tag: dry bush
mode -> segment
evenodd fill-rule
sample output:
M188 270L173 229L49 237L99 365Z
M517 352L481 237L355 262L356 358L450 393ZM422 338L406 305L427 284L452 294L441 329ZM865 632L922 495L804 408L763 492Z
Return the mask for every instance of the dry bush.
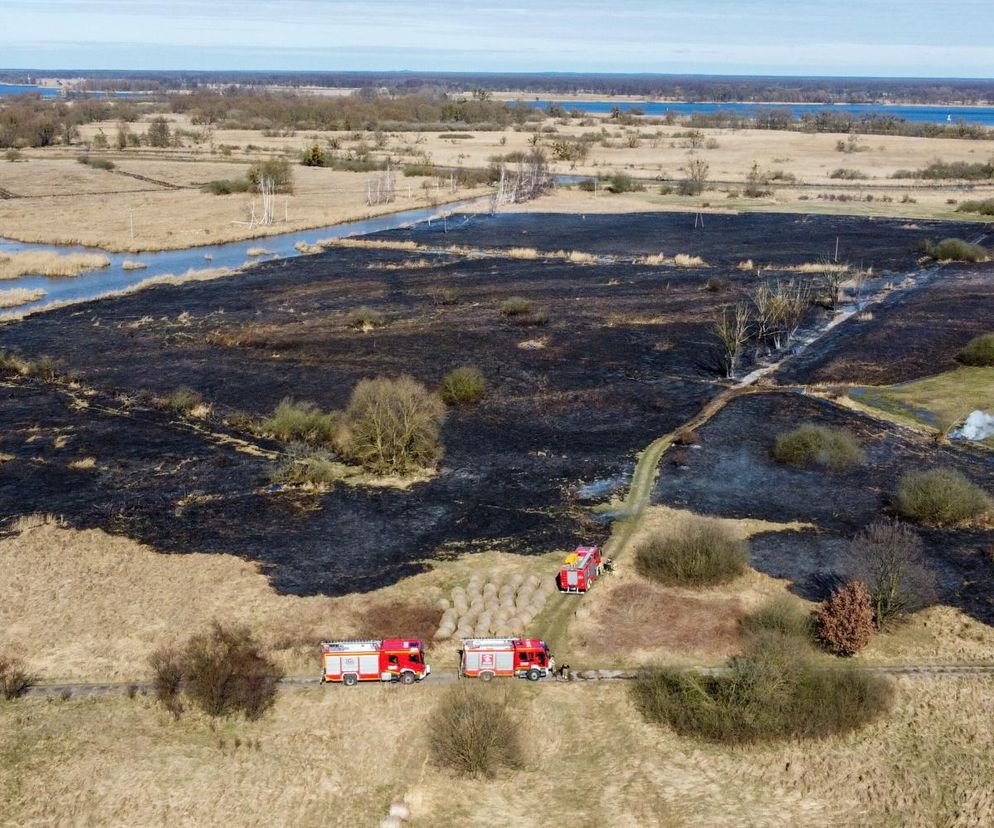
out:
M302 443L291 443L279 462L270 470L270 481L275 484L284 485L304 485L319 486L331 484L342 478L347 471L346 467L327 450Z
M147 267L146 263L136 260L124 260L121 266L123 270L130 271L146 269Z
M677 267L688 268L693 268L706 266L706 262L700 257L681 253L674 255L673 262Z
M432 467L441 456L440 432L445 413L444 402L408 375L394 379L363 379L355 388L344 416L343 428L338 442L340 449L346 457L377 474L401 474Z
M816 624L818 638L826 650L837 655L852 656L869 644L874 632L874 614L871 596L865 585L858 581L851 581L833 591L827 600L817 609Z
M965 365L976 366L994 366L994 332L981 336L975 337L958 354L957 359Z
M150 657L156 693L170 711L177 715L179 687L206 714L216 718L225 717L241 712L250 720L258 719L274 702L282 671L265 655L247 628L229 627L214 621L209 632L193 635L181 650L158 650Z
M676 445L685 446L692 446L700 443L700 436L694 429L686 429L681 431L675 436L673 441Z
M777 436L773 452L774 458L780 462L798 466L816 465L835 471L840 471L862 462L864 456L862 450L849 432L841 428L805 423L795 429Z
M493 687L465 682L447 690L428 720L430 753L435 764L467 776L492 776L502 768L517 769L523 767L522 727L514 710L516 695L509 687Z
M165 400L165 406L172 411L181 414L188 414L196 408L203 405L203 398L200 393L186 386L182 386L171 393Z
M47 295L47 291L40 288L35 289L16 288L7 290L0 290L0 309L17 307L21 305L36 301Z
M246 255L253 257L258 257L266 255L270 255L270 251L264 247L258 246L247 248Z
M743 632L754 637L768 634L776 634L802 642L810 642L813 630L811 616L797 600L785 595L769 601L744 619L742 624Z
M520 247L516 248L507 249L506 254L509 258L523 260L533 260L538 258L539 254L535 248L529 248Z
M28 671L22 660L14 656L0 654L0 696L7 700L11 700L22 697L34 683L35 679Z
M729 582L744 572L748 562L748 546L746 542L735 537L729 529L719 521L705 518L695 517L681 520L668 530L655 533L636 548L636 567L642 575L665 585L694 586L716 585Z
M923 253L940 262L968 262L975 263L988 261L990 257L985 247L956 238L948 238L936 243L924 242L921 247Z
M337 438L340 427L340 415L335 412L326 413L321 411L316 404L305 401L296 401L288 397L279 403L271 416L258 424L255 429L260 433L282 441L291 442L295 441L310 444L332 444Z
M705 284L705 290L709 292L728 292L731 288L731 282L727 277L719 276L710 277Z
M88 271L109 267L111 261L106 255L77 253L63 255L53 252L36 252L31 251L8 254L0 254L0 279L13 279L28 275L36 275L54 277L72 277Z
M919 536L907 526L897 521L879 520L865 529L854 538L850 546L851 568L858 579L866 585L869 591L877 627L883 629L896 618L927 606L935 597L934 575L924 566L923 544Z
M346 325L350 328L358 330L366 331L385 326L387 321L385 316L382 312L366 307L360 307L350 312L346 318Z
M481 371L476 366L464 366L455 369L445 374L442 379L439 390L439 395L446 404L455 406L462 405L469 405L479 402L486 393L486 381Z
M500 306L500 311L502 315L510 317L517 317L524 316L532 312L533 306L531 301L523 297L517 296L513 296L503 301Z
M373 638L388 638L393 637L412 638L428 641L433 637L441 622L443 611L438 607L400 601L393 601L385 604L375 604L364 611L361 626L364 635Z
M899 482L894 499L894 507L899 514L922 524L933 526L952 526L966 523L980 517L994 508L991 497L982 489L971 482L960 471L950 468L936 468L929 470L906 473Z

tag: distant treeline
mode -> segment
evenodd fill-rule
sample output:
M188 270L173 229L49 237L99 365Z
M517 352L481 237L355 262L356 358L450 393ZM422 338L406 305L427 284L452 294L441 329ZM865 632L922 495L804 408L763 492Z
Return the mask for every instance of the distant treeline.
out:
M258 91L230 86L222 92L204 90L168 96L171 112L189 115L195 124L214 124L225 128L302 130L415 129L470 127L477 129L496 129L542 117L538 111L529 106L493 101L482 95L447 96L443 95L378 95L372 90L341 97L325 97Z
M146 90L188 90L206 86L242 85L259 87L268 85L379 88L408 93L433 90L453 92L481 89L493 91L519 90L536 96L572 94L595 95L633 95L682 101L826 103L994 103L994 79L820 78L757 76L752 77L640 74L367 72L344 72L120 71L50 70L40 73L47 76L85 78L89 89ZM0 79L24 84L33 80L31 72L0 73Z
M133 122L139 118L139 109L133 103L121 100L89 99L75 101L71 105L62 100L45 100L33 94L0 98L0 148L44 147L54 144L70 144L77 138L78 126L96 121L110 121Z

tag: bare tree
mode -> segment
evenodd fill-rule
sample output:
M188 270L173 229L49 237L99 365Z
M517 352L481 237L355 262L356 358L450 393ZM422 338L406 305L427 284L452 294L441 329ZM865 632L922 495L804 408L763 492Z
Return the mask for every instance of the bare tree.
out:
M686 165L687 177L679 186L679 191L681 195L687 195L691 196L701 194L706 187L709 173L709 164L702 159L690 159Z
M810 301L808 289L799 283L786 283L778 281L772 285L765 283L759 284L753 294L753 305L756 317L756 338L762 344L775 350L785 348L796 333L807 311Z
M720 366L726 378L733 377L737 369L745 345L748 341L749 333L750 317L748 307L744 304L740 303L733 306L726 305L722 308L713 328L720 344L719 361Z
M924 564L922 540L914 531L898 521L879 520L867 527L854 538L850 546L851 566L857 577L867 585L873 605L876 624L881 630L897 617L925 607L935 599L935 578Z

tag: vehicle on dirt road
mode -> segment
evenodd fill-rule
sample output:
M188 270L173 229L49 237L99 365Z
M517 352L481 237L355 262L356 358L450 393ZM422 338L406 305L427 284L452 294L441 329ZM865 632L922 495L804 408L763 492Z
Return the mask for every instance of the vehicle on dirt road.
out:
M459 677L479 678L484 681L489 681L496 677L519 677L535 681L552 675L554 670L554 659L545 641L534 638L476 638L461 640Z
M602 558L600 547L596 546L579 547L564 560L557 578L557 584L561 592L580 594L586 592L590 587L602 574L605 562Z
M417 639L392 638L379 640L351 641L322 641L322 682L327 683L340 683L352 687L361 681L399 682L408 686L425 678L432 672L426 661L423 642Z

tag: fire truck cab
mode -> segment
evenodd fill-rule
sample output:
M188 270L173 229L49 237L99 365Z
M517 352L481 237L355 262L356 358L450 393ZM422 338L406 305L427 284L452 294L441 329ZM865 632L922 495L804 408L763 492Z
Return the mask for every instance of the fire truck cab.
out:
M600 547L596 546L579 547L563 561L557 580L560 591L570 593L582 593L587 591L593 583L600 577L602 570L602 560Z
M477 677L484 681L489 681L496 677L519 677L535 681L553 674L554 668L554 659L544 640L532 638L477 638L461 640L459 677Z
M408 686L430 675L430 668L425 659L423 642L416 639L399 639L356 641L332 641L322 642L322 682L339 682L347 686L353 686L362 681L399 682Z

